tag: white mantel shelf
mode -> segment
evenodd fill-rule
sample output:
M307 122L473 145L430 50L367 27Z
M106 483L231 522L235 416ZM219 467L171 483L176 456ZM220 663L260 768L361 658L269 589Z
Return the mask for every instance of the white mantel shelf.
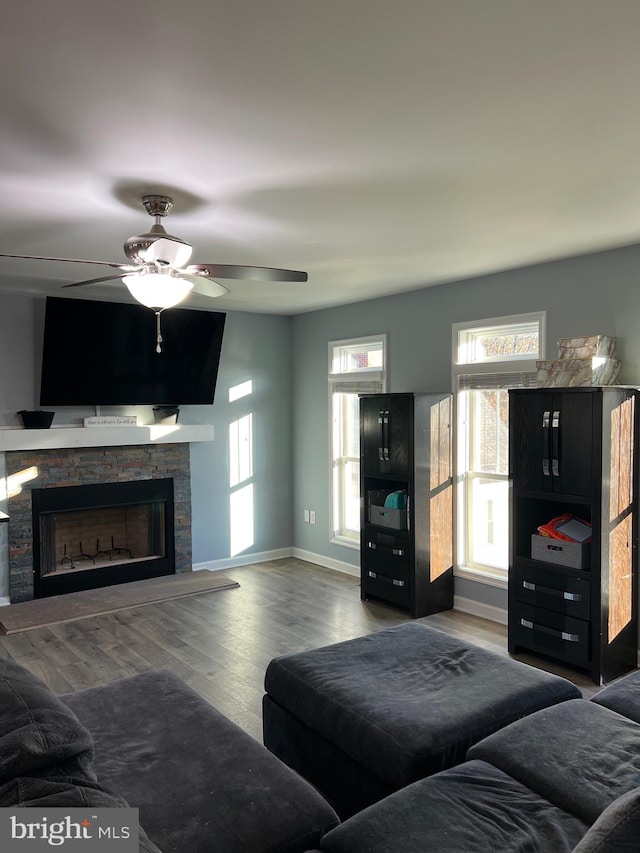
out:
M214 425L166 425L154 424L143 426L55 427L48 429L0 429L0 452L11 451L130 445L185 443L212 441L214 437Z

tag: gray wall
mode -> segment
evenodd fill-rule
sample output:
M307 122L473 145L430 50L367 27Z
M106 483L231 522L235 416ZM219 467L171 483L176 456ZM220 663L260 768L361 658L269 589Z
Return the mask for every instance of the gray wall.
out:
M45 302L41 300L11 294L0 296L0 426L19 426L20 422L16 412L22 409L38 409L37 389L39 380L36 376L36 362L40 366L42 333L37 334L36 327L41 328L36 318Z
M215 424L215 441L191 444L193 517L193 558L195 563L229 559L229 423L247 412L253 412L255 521L253 544L244 553L255 553L291 547L292 451L290 317L228 312L214 406L186 406L181 409L180 424ZM45 300L40 297L0 294L0 426L20 426L17 410L38 408L42 332ZM93 409L59 408L53 425L81 424L81 418L95 414ZM138 414L141 423L152 423L151 407L112 409L102 407L101 414ZM253 394L229 404L229 388L249 380L253 382Z
M292 446L290 318L238 313L228 313L215 403L212 407L184 407L184 423L215 423L215 442L191 445L193 521L193 556L196 563L230 556L229 543L229 424L247 414L253 413L253 433L255 540L248 554L290 547L292 542ZM252 394L229 403L229 389L251 380Z
M600 334L616 335L623 366L622 383L640 385L640 246L635 246L521 269L297 316L293 322L294 499L294 542L297 548L357 566L359 552L330 543L327 360L327 341L386 332L388 336L389 372L388 389L393 392L451 390L451 331L452 323L543 310L547 310L547 358L557 358L556 340L560 337ZM456 594L491 606L506 608L506 594L503 590L456 579ZM317 523L315 527L303 522L303 508L316 509Z

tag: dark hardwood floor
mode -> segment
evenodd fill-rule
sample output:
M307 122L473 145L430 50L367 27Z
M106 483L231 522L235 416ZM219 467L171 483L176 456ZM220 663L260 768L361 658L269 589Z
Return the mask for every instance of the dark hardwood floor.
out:
M28 667L59 694L104 683L150 669L168 668L256 739L262 740L261 711L264 672L273 656L335 643L409 620L408 614L380 603L360 602L358 579L293 558L273 561L225 571L226 575L239 582L240 588L203 594L0 637L0 657L10 658ZM419 620L506 655L506 627L453 610ZM521 655L520 659L569 677L588 697L598 690L587 676L544 663Z

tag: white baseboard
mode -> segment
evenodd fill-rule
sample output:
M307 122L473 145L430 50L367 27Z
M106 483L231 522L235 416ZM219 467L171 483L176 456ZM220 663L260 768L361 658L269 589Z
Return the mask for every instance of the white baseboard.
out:
M212 571L220 571L232 568L244 566L293 556L293 549L289 547L275 550L245 554L236 557L207 561L191 565L193 571L205 570Z
M309 562L350 575L360 577L360 567L349 563L297 548L293 548L291 556Z
M226 558L193 564L193 571L207 570L212 571L220 571L236 567L240 567L266 561L292 557L316 564L337 571L354 576L359 577L360 571L359 566L355 566L342 561L327 557L323 555L301 549L291 547L262 552L230 558Z
M508 614L506 609L485 604L470 599L455 595L454 598L454 609L472 615L507 626L508 622Z

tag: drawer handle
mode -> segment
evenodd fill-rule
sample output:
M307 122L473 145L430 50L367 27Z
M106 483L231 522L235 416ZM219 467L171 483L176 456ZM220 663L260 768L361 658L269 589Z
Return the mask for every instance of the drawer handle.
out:
M393 555L400 556L404 556L405 554L405 550L403 549L393 549L392 551Z
M550 411L544 411L542 420L543 440L543 449L542 468L544 476L550 476L549 455L549 438L550 416Z
M553 411L551 423L552 449L551 467L553 477L560 477L559 466L559 442L560 420L560 411Z
M381 576L380 580L388 583L390 581L394 586L401 587L405 587L406 584L404 580L393 579L383 576ZM378 576L376 572L369 570L368 573L368 577L374 579L378 579Z
M555 637L558 637L564 641L575 643L580 642L580 635L549 628L544 626L536 625L531 621L521 618L520 621L521 626L526 628L548 634Z
M545 594L563 598L565 600L573 602L580 602L584 599L581 593L573 593L537 585L527 581L523 581L522 584L523 588L532 591L537 591Z
M377 544L373 542L369 541L367 543L369 549L375 549L377 548Z

